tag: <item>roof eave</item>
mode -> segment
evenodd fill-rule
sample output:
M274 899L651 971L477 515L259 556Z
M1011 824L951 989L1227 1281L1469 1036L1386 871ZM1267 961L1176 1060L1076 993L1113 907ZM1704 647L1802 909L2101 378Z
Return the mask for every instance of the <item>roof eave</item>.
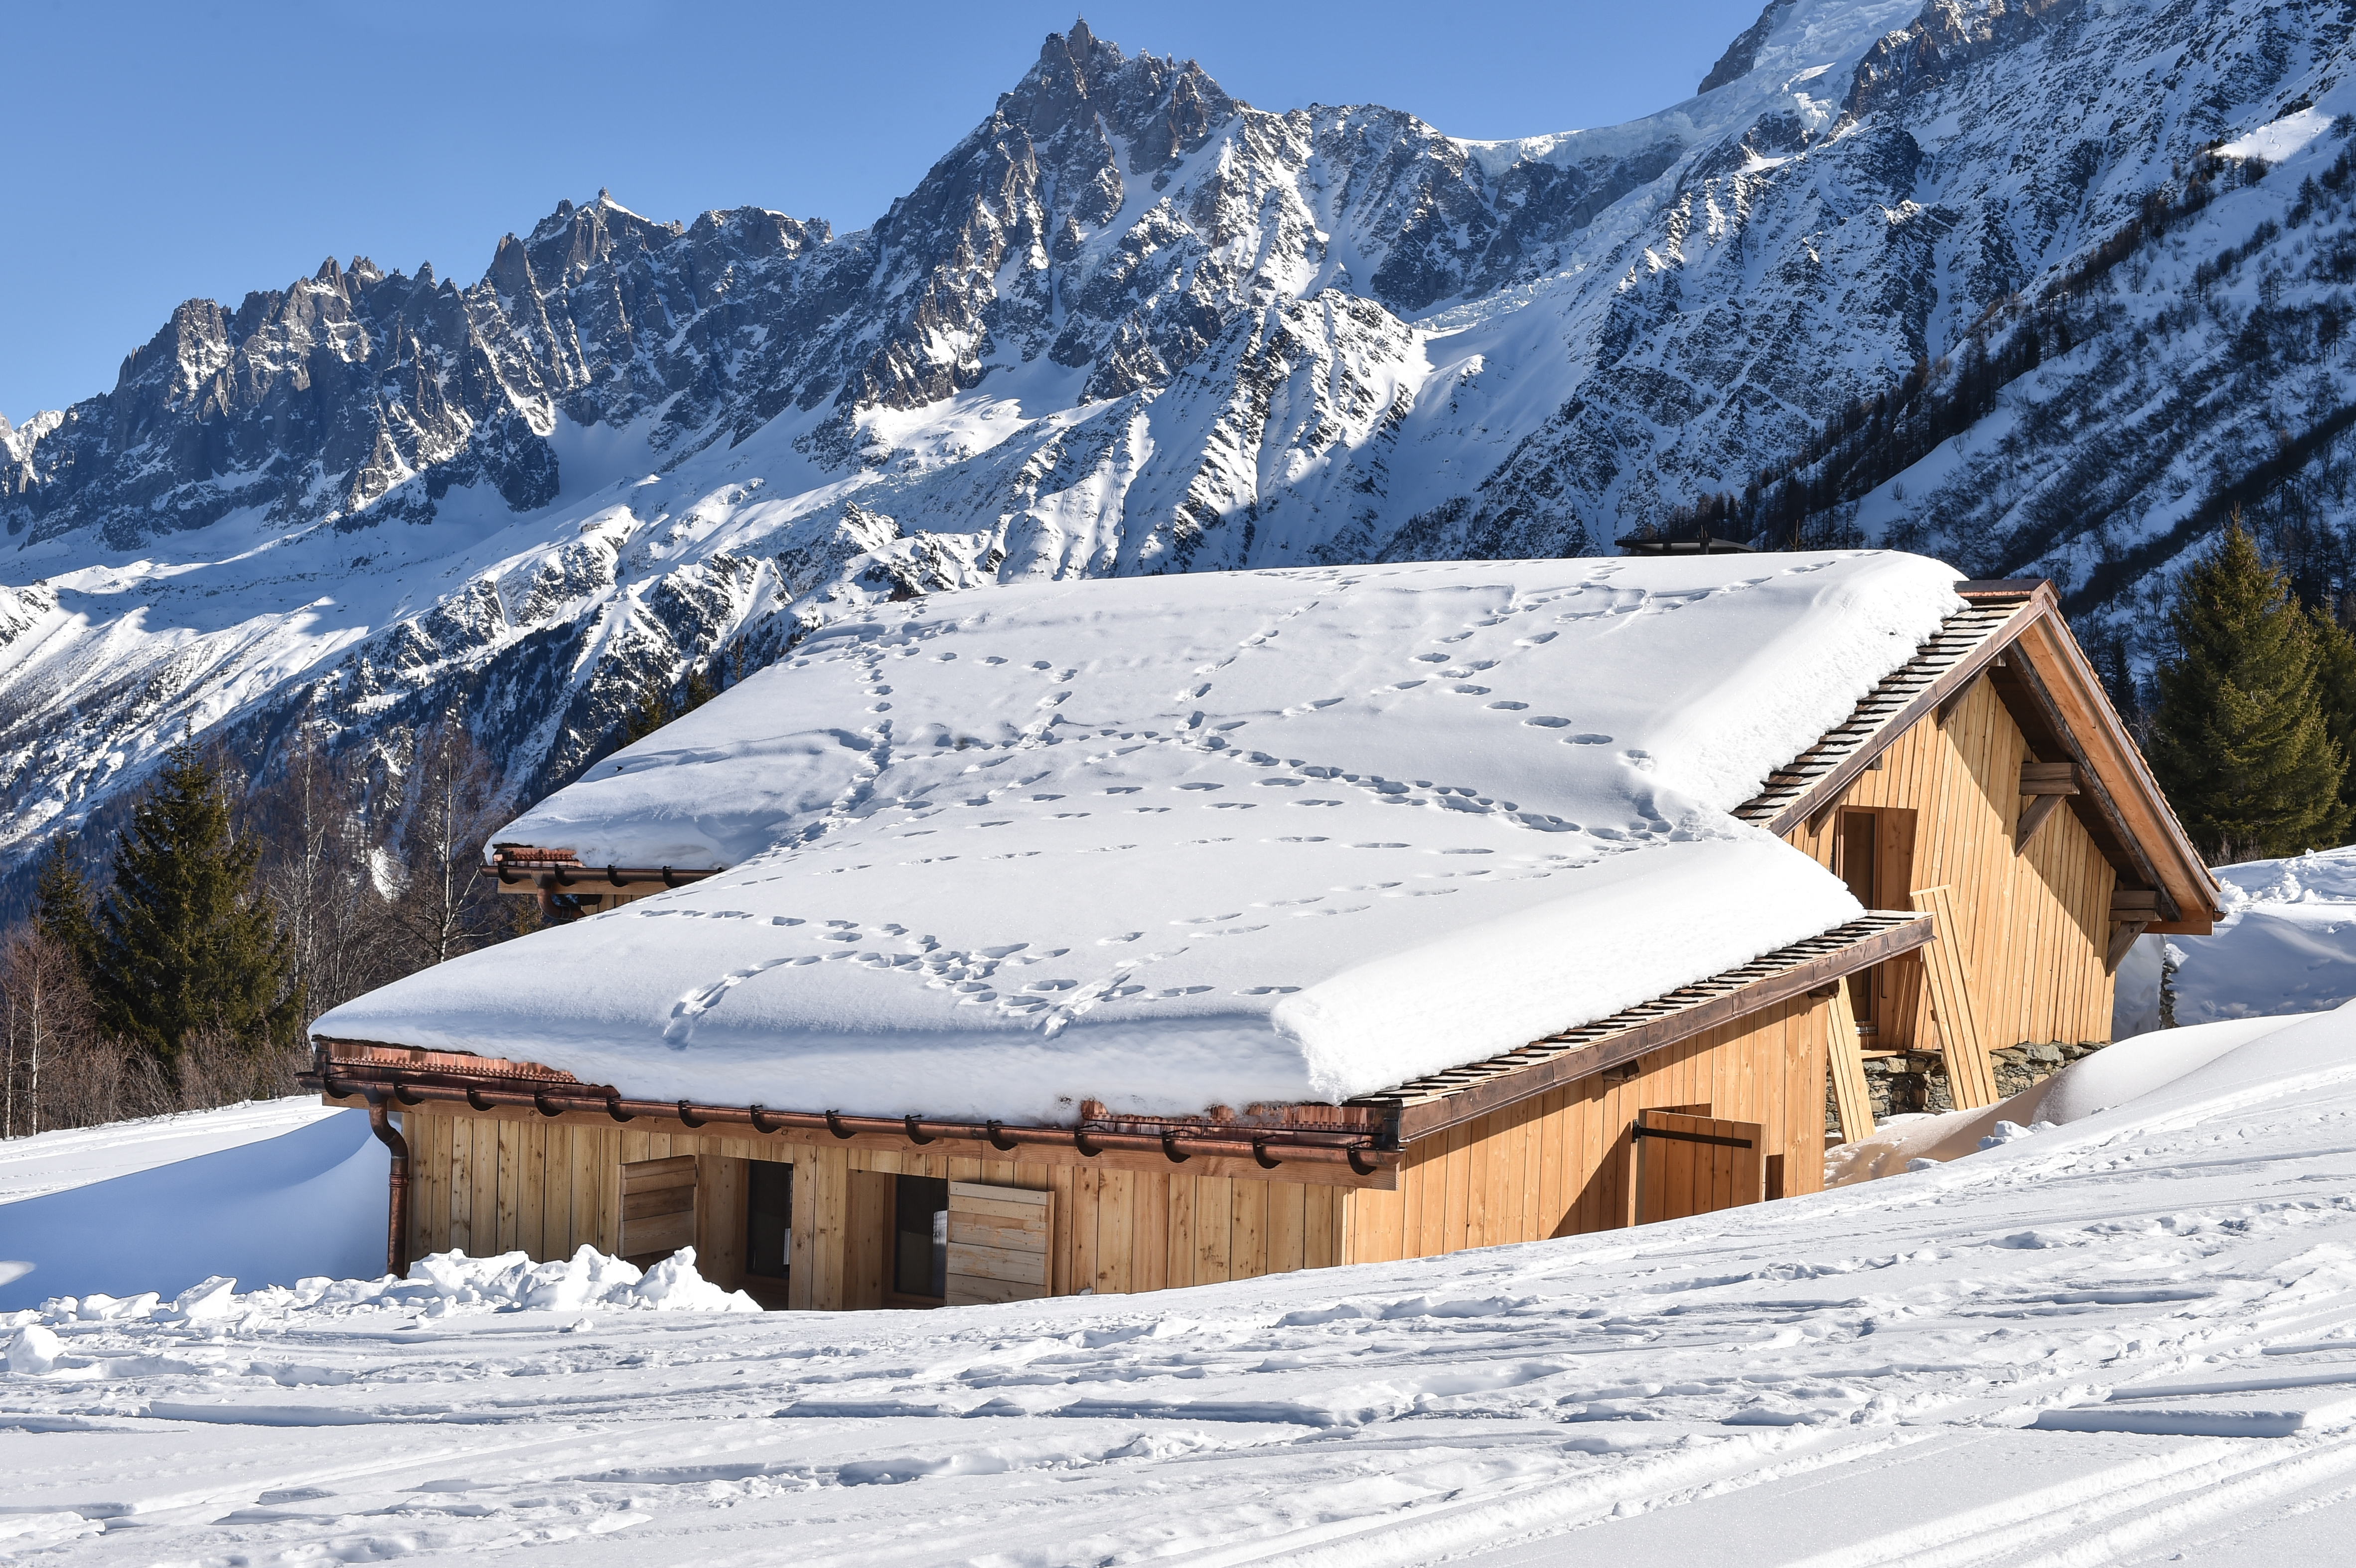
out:
M2222 912L2222 891L2168 802L2139 750L2104 690L2100 678L2069 628L2051 581L2037 585L2046 612L2022 623L2009 639L2036 677L2040 699L2050 707L2066 741L2081 753L2075 759L2101 787L2100 804L2132 841L2159 889L2175 907L2175 916L2148 925L2150 932L2205 935Z

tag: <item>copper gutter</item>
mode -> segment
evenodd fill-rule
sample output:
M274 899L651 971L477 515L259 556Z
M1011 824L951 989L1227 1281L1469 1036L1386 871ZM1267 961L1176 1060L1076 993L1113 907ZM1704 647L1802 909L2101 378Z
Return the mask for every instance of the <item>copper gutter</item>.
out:
M1025 1145L1076 1148L1086 1158L1109 1150L1160 1153L1175 1164L1193 1157L1250 1159L1266 1169L1289 1162L1345 1164L1357 1175L1369 1176L1399 1158L1366 1133L1275 1127L1238 1129L1234 1135L1206 1136L1186 1126L1145 1133L948 1120L911 1115L896 1117L795 1111L633 1099L570 1082L464 1083L449 1072L415 1072L331 1061L323 1072L305 1074L300 1082L337 1100L360 1094L369 1102L372 1117L387 1097L412 1105L427 1101L463 1102L478 1112L500 1106L529 1107L552 1119L570 1112L605 1114L619 1124L641 1117L668 1119L694 1129L709 1124L747 1127L765 1134L791 1129L825 1132L844 1140L864 1134L929 1142L941 1138L982 1143L1006 1153Z

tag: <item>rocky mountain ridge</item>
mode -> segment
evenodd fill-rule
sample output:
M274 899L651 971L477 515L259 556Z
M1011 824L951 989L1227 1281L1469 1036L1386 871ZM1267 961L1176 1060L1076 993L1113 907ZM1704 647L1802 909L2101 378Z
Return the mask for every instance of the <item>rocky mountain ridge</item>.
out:
M0 854L103 809L189 728L220 733L261 767L298 724L362 744L459 706L526 795L563 782L604 752L641 688L769 658L803 626L895 599L1028 577L1596 551L1777 474L1802 543L1887 541L1941 553L1981 575L2055 574L2076 594L2082 632L2132 665L2143 596L2255 464L2282 468L2253 505L2294 511L2316 570L2337 581L2348 508L2349 299L2351 213L2329 177L2350 127L2350 17L2320 0L1772 0L1689 101L1632 124L1499 144L1456 141L1404 112L1369 106L1264 112L1232 99L1199 64L1126 53L1076 24L906 197L856 233L752 207L661 224L600 196L503 240L475 284L331 261L287 289L182 306L104 395L0 432L0 774L10 781ZM1933 452L1887 474L1810 455L1860 399L1930 398L2065 295L2076 326ZM2204 170L2211 198L2163 234L2120 238ZM2090 282L2088 258L2126 249Z

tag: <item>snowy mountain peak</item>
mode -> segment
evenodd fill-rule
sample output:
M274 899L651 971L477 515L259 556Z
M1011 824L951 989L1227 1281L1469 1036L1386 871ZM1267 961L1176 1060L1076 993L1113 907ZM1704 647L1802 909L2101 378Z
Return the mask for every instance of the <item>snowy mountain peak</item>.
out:
M2340 592L2356 402L2350 14L2333 0L1773 0L1689 99L1628 124L1472 144L1380 105L1256 111L1192 61L1124 50L1076 21L884 217L852 233L755 206L656 222L601 193L501 240L475 283L350 262L225 306L191 300L127 360L112 390L0 433L0 516L14 584L0 613L0 754L11 783L5 851L110 805L192 718L260 756L303 714L359 743L461 699L526 793L573 777L605 751L642 682L766 658L802 630L893 599L1039 577L1592 552L1708 504L1769 543L1893 542L1988 576L2050 573L2072 594L2082 636L2116 670L2139 658L2140 593L2234 505L2292 543L2304 571ZM2294 112L2313 127L2246 144Z

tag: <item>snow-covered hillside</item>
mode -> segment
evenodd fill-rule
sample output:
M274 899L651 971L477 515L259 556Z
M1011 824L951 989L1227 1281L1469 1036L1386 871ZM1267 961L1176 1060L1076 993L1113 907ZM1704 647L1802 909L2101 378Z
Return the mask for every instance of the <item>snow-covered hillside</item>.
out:
M2210 936L2145 937L2138 942L2138 965L2122 966L2122 977L2134 969L2135 997L2122 994L2122 1005L2156 1025L2163 944L2175 954L2174 1015L2179 1025L2333 1008L2356 997L2356 849L2341 848L2282 859L2248 861L2214 870L2224 894L2224 914Z
M2355 1016L2342 1012L2279 1026L2125 1104L1933 1168L1820 1194L1627 1232L1158 1294L905 1313L820 1315L659 1311L670 1291L552 1266L541 1276L431 1260L413 1284L196 1295L177 1314L80 1300L9 1322L10 1370L0 1373L1 1541L58 1562L371 1562L417 1554L509 1553L579 1563L1066 1564L1688 1564L1729 1552L1767 1564L2325 1563L2343 1560L2356 1471ZM536 1288L562 1307L498 1308Z
M388 1155L361 1112L332 1109L307 1096L30 1136L0 1142L0 1313L28 1307L52 1296L104 1292L127 1298L152 1290L168 1297L220 1271L253 1284L292 1285L304 1276L355 1275L380 1265Z
M2063 294L2072 332L1954 442L1822 521L1918 547L1986 575L2051 571L2099 632L2230 497L2293 507L2325 560L2345 520L2351 338L2350 16L2332 0L1774 0L1694 98L1627 125L1474 144L1377 106L1261 112L1232 100L1199 65L1127 54L1076 25L887 216L855 234L751 208L659 224L600 197L501 241L479 283L333 263L285 289L183 306L104 395L0 432L0 513L11 548L0 593L0 853L103 806L193 721L260 762L302 716L364 738L461 704L527 795L569 780L604 751L641 683L768 660L799 630L876 600L1029 578L1417 559L1580 554L1796 453L1829 415ZM2236 150L2197 212L2183 204L2204 147Z

